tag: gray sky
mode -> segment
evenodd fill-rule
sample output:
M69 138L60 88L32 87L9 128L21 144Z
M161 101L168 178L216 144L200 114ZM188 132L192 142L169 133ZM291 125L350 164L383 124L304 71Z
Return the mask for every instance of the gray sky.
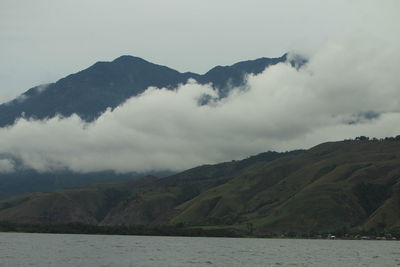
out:
M313 50L326 40L342 38L356 32L365 32L389 39L398 34L381 25L399 24L397 11L400 10L399 1L393 0L374 1L362 0L334 0L330 1L310 0L297 1L293 0L167 0L120 0L116 1L96 0L71 0L67 1L51 0L0 0L0 103L8 100L34 86L55 81L67 75L83 69L98 61L108 61L124 54L135 55L156 63L169 66L180 71L191 71L203 73L215 65L227 65L240 61L264 56L275 57L292 50Z
M192 81L173 90L150 88L140 96L131 98L113 111L108 110L93 123L87 125L76 116L39 121L21 119L14 126L0 129L0 152L13 155L23 160L26 166L42 171L67 168L82 172L112 169L119 172L161 170L181 170L202 164L238 159L269 150L282 151L310 147L322 142L347 139L362 135L377 137L400 135L400 45L398 12L400 1L235 1L162 1L131 1L106 4L99 1L70 1L61 4L56 1L1 1L1 50L0 73L3 99L37 84L54 81L70 73L81 70L97 60L110 60L122 54L131 54L184 71L189 70L203 72L216 64L230 64L240 60L265 56L279 56L289 49L307 54L309 62L299 70L283 63L269 68L259 75L248 77L246 91L235 89L223 100L198 107L198 98L204 94L217 94L207 85L199 85ZM0 173L15 170L13 162L7 159L0 159ZM380 114L372 119L365 114Z

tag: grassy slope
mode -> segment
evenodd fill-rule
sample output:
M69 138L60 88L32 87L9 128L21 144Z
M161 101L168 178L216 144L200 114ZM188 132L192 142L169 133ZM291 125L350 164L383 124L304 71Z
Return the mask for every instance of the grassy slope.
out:
M0 220L8 220L18 222L54 223L67 222L99 223L105 225L143 224L148 225L171 223L176 224L180 223L208 228L235 227L239 229L249 230L253 228L255 233L263 234L273 232L311 232L372 229L381 230L400 229L400 142L390 141L342 141L322 144L306 151L298 151L291 153L264 153L245 160L197 167L173 176L161 179L150 178L122 184L100 185L51 193L37 193L6 200L0 202Z
M149 176L124 183L108 184L100 184L81 188L42 193L32 193L1 201L0 202L0 221L5 220L14 222L35 223L62 223L69 222L92 223L97 223L103 219L111 209L121 201L138 191L145 190L157 179L154 177Z
M66 223L70 222L91 223L98 223L106 225L135 224L146 224L167 223L174 213L165 212L173 209L176 205L192 198L202 191L226 180L233 175L238 173L247 166L261 160L266 161L281 157L285 153L268 152L237 162L231 162L197 167L172 176L167 179L145 178L124 183L108 184L101 184L80 188L47 193L32 193L0 201L0 221L5 221L32 223Z
M250 171L231 180L225 184L213 188L203 193L190 201L183 204L176 208L181 212L171 221L206 225L219 224L224 225L233 223L243 227L250 221L259 232L297 231L301 232L322 231L334 231L361 226L368 228L391 228L398 227L400 215L399 211L400 143L394 142L362 142L349 141L343 142L322 144L301 155L283 158L259 167L253 172Z

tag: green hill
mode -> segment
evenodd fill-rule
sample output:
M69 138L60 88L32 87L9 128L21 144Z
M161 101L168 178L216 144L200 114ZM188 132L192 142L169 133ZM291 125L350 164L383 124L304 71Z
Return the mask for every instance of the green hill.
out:
M150 226L170 224L207 229L221 229L232 228L257 235L291 233L361 232L363 231L400 233L400 142L394 139L369 141L360 140L324 143L308 150L283 153L267 152L244 160L197 167L175 175L160 179L153 177L146 177L130 182L98 185L49 193L35 193L0 201L0 221L23 223L55 224L76 222L91 224L112 226L121 225L145 225Z

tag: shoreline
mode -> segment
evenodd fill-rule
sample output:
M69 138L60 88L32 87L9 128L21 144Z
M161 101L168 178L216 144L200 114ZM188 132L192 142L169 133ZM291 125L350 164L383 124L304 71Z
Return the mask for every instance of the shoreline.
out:
M387 233L376 235L366 235L361 233L347 234L344 236L336 236L332 234L319 234L315 235L305 234L292 235L272 234L257 234L241 231L235 228L208 229L204 229L200 227L186 227L171 225L145 226L141 225L119 226L111 226L93 225L77 223L61 224L23 224L4 222L0 222L0 233L30 233L53 234L69 234L92 235L120 235L143 236L165 236L188 237L215 237L238 238L285 239L320 240L349 240L372 241L399 241L400 239L398 236Z

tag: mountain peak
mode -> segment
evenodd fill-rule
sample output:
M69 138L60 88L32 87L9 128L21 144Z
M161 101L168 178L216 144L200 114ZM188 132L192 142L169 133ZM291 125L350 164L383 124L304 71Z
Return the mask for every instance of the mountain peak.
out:
M269 66L286 60L282 58L264 58L236 63L230 66L217 67L202 75L190 72L182 73L167 67L149 62L139 57L128 55L123 55L110 62L101 61L77 73L69 75L50 85L44 91L42 87L35 87L24 93L22 97L13 101L13 105L4 104L0 106L0 127L11 125L23 114L28 118L35 118L40 119L51 118L59 114L66 117L76 114L84 120L89 122L94 120L108 108L115 108L126 100L143 92L150 86L161 88L174 88L180 84L186 83L191 78L202 84L212 84L215 89L219 91L221 97L225 97L231 88L244 85L246 74L258 74Z
M128 55L123 55L117 58L112 61L114 63L124 64L137 63L151 63L139 57Z

